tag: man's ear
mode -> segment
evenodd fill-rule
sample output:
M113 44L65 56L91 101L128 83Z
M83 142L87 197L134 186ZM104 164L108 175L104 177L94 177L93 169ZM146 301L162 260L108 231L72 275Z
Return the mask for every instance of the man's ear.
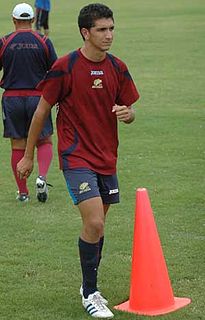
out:
M81 33L83 37L85 40L89 40L89 30L85 28L82 28L81 31Z

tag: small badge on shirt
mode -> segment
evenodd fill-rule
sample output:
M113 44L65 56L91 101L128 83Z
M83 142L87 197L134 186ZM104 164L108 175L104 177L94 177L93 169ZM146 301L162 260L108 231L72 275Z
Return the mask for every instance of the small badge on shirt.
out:
M103 88L102 81L101 79L95 79L93 83L92 88L96 89Z

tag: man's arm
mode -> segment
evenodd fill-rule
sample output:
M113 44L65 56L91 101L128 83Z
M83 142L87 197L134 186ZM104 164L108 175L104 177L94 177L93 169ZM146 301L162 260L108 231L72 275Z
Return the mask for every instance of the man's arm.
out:
M36 110L33 116L28 135L26 148L25 151L24 156L17 165L17 173L20 179L23 179L29 177L33 169L33 164L34 152L36 144L39 138L39 137L44 125L44 123L47 118L48 117L52 107L43 97L41 97Z
M113 113L114 111L118 120L123 122L127 124L128 124L134 121L135 117L135 112L132 106L124 106L114 105L112 111Z

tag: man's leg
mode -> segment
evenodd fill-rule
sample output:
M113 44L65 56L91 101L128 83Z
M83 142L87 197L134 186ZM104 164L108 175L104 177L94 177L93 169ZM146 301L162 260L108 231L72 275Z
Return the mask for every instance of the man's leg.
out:
M18 194L19 192L18 198L19 200L24 201L26 200L25 195L28 195L29 193L27 186L27 180L25 179L19 179L18 175L17 177L16 167L18 162L23 158L25 150L26 144L26 139L13 139L12 137L11 142L11 165L16 182L18 189Z
M38 8L36 8L36 14L35 23L35 27L36 31L41 32L41 22L42 10Z
M113 317L112 312L107 308L105 300L97 289L97 275L99 260L99 243L104 234L105 215L103 202L99 190L97 174L93 171L86 168L80 168L76 169L68 169L63 172L70 195L75 205L77 205L81 214L82 220L82 230L79 239L79 250L83 281L83 285L80 289L80 293L82 297L82 303L87 312L92 316L100 318L109 318Z
M37 144L37 154L38 170L39 176L43 176L46 179L47 174L52 161L53 155L52 137L50 136L43 139L40 139Z
M81 264L83 279L83 294L86 299L90 293L91 294L97 291L97 271L99 260L99 242L101 238L104 233L104 213L102 201L100 197L96 197L81 202L78 206L81 214L83 224L81 234L79 240L79 249Z
M36 195L39 202L46 202L46 201L48 197L48 188L46 180L46 177L53 157L53 153L52 140L51 136L47 137L39 140L37 144L37 154L38 170L39 174L36 180Z
M102 251L104 243L104 234L102 234L99 241L99 252L98 263L98 267L99 267L102 256ZM108 211L110 205L109 204L105 204L103 205L104 211L104 222L105 224L106 215Z
M49 34L49 12L50 11L42 10L41 25L42 26L44 30L44 33L47 37Z
M113 314L106 305L107 301L101 295L97 288L97 275L99 260L99 243L104 233L104 209L101 197L95 197L87 200L81 201L78 205L81 215L83 224L81 234L79 240L79 249L80 257L83 279L83 290L82 303L84 307L91 316L99 318L112 318Z

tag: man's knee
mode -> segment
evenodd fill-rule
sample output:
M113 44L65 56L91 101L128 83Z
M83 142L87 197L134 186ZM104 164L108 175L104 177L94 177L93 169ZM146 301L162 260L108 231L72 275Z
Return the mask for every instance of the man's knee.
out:
M52 144L52 137L50 136L46 137L45 137L38 140L36 146L39 147L40 145L47 144Z
M100 238L103 233L104 235L104 219L95 217L97 218L87 221L86 225L84 225L84 232L89 236L93 236L99 238Z

